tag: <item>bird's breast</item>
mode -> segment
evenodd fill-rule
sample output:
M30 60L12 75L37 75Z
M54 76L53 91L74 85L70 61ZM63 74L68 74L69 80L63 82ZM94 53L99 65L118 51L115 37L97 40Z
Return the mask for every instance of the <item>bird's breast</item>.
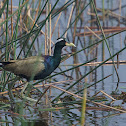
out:
M59 64L61 59L58 59L58 60L51 56L47 57L45 57L45 59L43 63L42 64L44 63L44 69L40 72L34 76L34 80L43 79L48 76L57 68Z

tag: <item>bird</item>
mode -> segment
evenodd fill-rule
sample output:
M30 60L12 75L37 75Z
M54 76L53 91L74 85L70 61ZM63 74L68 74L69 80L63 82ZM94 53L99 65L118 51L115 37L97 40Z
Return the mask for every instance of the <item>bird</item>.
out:
M55 45L54 52L53 56L46 55L38 56L32 56L27 58L14 60L6 61L0 61L1 65L0 66L1 67L5 70L15 74L16 75L27 80L27 82L31 81L32 80L38 80L43 79L50 75L59 65L61 60L61 52L63 47L65 46L69 46L76 47L73 43L70 43L66 41L66 38L58 38ZM24 86L24 87L21 92L22 97L26 98L27 97L24 97L23 93L25 90L28 84L28 83ZM31 98L27 98L29 100L31 100Z

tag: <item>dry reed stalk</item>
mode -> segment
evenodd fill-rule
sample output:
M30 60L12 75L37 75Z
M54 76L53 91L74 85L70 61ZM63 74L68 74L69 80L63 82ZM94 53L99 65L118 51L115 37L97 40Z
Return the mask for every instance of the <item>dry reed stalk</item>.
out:
M105 105L101 103L96 102L86 99L88 102L91 102L97 105L98 105L111 109L125 113L126 113L126 110L123 110L119 109L109 106ZM70 92L63 89L55 86L54 85L50 85L53 87L67 93L68 94L69 94L78 98L83 99L83 97L82 97Z
M126 18L122 16L119 14L117 14L113 12L110 10L105 10L105 15L113 16L114 17L119 19L120 18L124 19L125 21L126 19ZM96 14L95 13L91 13L90 10L86 13L89 15L96 16ZM99 15L97 16L101 19L103 19L103 16ZM98 8L96 8L97 10L102 12L102 9Z
M50 13L49 20L49 30L50 28L49 35L50 39L49 40L49 55L51 55L51 36L52 38L51 31L51 15ZM49 88L49 96L51 96L51 87L49 85L48 87L44 92L41 97L40 97L36 103L36 107L37 105L44 94L46 90L47 91ZM52 114L52 112L50 112L51 121L53 121ZM51 12L51 4L49 4L49 12ZM49 99L51 102L51 97ZM51 104L50 105L52 108Z
M65 90L56 86L52 85L51 86L62 91L67 93L68 94L72 95L78 98L82 99L83 98L75 94Z
M117 30L115 29L120 30L118 29L122 30L125 30L126 28L126 27L114 26L106 26L108 27L104 26L101 28L106 29L113 29ZM95 26L92 26L88 27L88 28L92 30L93 29L97 29L99 28ZM77 27L77 29L83 29L87 28L87 26L83 27Z
M73 2L73 3L70 14L67 25L67 26L66 30L68 28L72 17L73 11L75 4L75 2ZM67 34L67 30L64 36L66 39Z
M114 101L117 99L114 99L114 98L103 91L101 90L100 92L102 93Z
M94 95L92 97L96 96L97 94L102 93L114 101L117 99L115 99L111 96L104 92L104 91L101 90L99 91Z
M126 17L124 17L119 14L115 13L110 10L107 10L105 14L109 14L107 15L112 16L118 18L118 19L121 18L126 20ZM96 8L100 11L102 9Z
M42 1L39 0L39 3L36 11L34 20L30 17L32 16L29 17L32 19L33 23L32 27L31 27L32 29L35 23L35 21L37 17L40 5L40 2ZM30 7L30 9L31 9L31 8Z
M97 19L99 22L99 26L102 34L104 38L105 38L106 38L105 33L101 25L100 24L99 18L97 17L99 19ZM120 78L119 77L117 69L114 63L114 59L112 58L114 69L115 69L118 80L118 83L119 83ZM108 46L108 43L106 39L105 40L105 42L107 46L109 53L110 57L111 56L111 52ZM94 3L94 1L91 2L93 2L93 6L95 6ZM95 9L95 7L93 8ZM118 88L118 84L117 85ZM97 10L95 10L95 11L96 11ZM103 58L103 60L104 60L104 59Z
M97 48L100 43L96 45L91 48L89 52L84 55L88 56L91 52L92 53L93 50ZM92 31L87 25L85 28L84 26L84 30L86 28L91 32L95 35L93 36L95 36L99 39L101 40L101 39L98 35L93 32L95 31ZM84 33L84 38L85 36L85 31Z
M3 12L4 14L2 14L0 19L0 23L4 21L4 19L5 11ZM1 9L3 6L3 2L1 0ZM5 29L5 24L2 25L3 29ZM5 33L6 32L2 33L5 34ZM0 29L1 31L1 26Z
M47 95L47 92L49 88L50 90L50 86L48 86L41 96L40 96L35 105L37 106L37 105L41 99L44 95L44 94ZM47 101L46 102L47 104Z
M88 63L83 66L96 66L102 63L102 60L101 62L98 62ZM126 60L122 60L124 61L114 61L115 64L124 65L126 65ZM113 65L113 61L108 61L103 64L104 65Z
M96 14L89 11L86 13L91 16L96 16ZM102 19L102 16L100 15L97 16L101 19ZM96 21L95 18L94 20Z
M41 28L40 34L41 32L45 37L46 35L42 30ZM50 37L47 36L47 38L50 42ZM30 17L32 16L28 17L34 22L34 20ZM52 41L51 39L51 43L54 44L56 44ZM36 26L38 27L37 23Z
M18 6L14 6L13 4L12 9L18 9L20 7ZM30 8L32 9L31 10L36 11L38 10L34 8ZM46 12L47 11L43 10L42 14L45 14ZM22 8L22 11L25 11L25 8ZM11 5L9 5L9 8L11 8ZM41 0L39 0L39 1L40 1ZM39 5L40 5L40 4L39 3Z
M68 54L67 55L67 56L61 60L61 63L68 59L68 58L72 56Z
M49 20L49 27L50 31L49 32L49 39L50 37L49 42L49 55L51 55L51 15L50 13ZM51 4L49 4L49 12L51 12Z
M110 110L110 108L98 107L86 107L86 110L93 110L102 111L106 111ZM103 117L102 116L102 118L103 118Z
M86 28L95 36L99 39L101 40L101 38L96 34L95 33L95 32L91 30L88 26L85 26L85 28Z
M56 27L56 26L62 13L61 11L58 17L54 26L51 34L51 39L54 32Z
M26 13L27 17L27 21L29 17L31 19L32 19L31 14L31 9L29 4L28 6L27 15ZM29 24L32 25L31 28L32 28L34 24L36 22L33 20L31 21L34 22ZM26 29L24 30L28 32L26 33L29 33L27 26L25 26ZM33 49L35 50L35 45L33 45ZM30 39L32 42L31 36ZM28 21L27 24L29 23Z
M18 117L16 116L27 118L28 116L17 113L14 112L10 110L11 111L5 112L7 111L0 111L0 113L5 113L13 116L14 117ZM2 122L1 123L2 125Z
M100 62L93 62L87 63L84 65L82 66L97 66L102 63L102 61ZM126 65L126 60L122 60L124 61L114 61L115 64L122 65ZM113 61L108 61L103 64L104 65L113 65ZM67 66L76 66L81 64L82 63L79 63L75 64L67 64Z
M119 34L120 40L120 48L122 48L122 39L121 34ZM121 0L119 2L119 15L121 15ZM119 18L119 27L120 25L120 16Z
M60 25L59 23L58 30L58 39L60 35Z
M75 4L75 2L74 2L71 9L70 15L68 21L66 30L67 29L68 29L72 16L73 11ZM66 33L64 35L65 39L67 35L67 30ZM67 72L70 77L70 72L68 70ZM67 65L66 67L65 65L66 69L68 69ZM64 61L64 65L66 62L67 61Z
M11 17L11 38L13 35L13 17ZM11 15L13 12L12 5L13 7L12 3L12 0L11 1Z
M52 83L46 84L44 86L49 86L54 85L57 84L55 85L68 82L76 81L74 80L66 80L64 81L60 81ZM41 86L42 86L44 85L38 85L34 86L37 87L37 88Z
M44 84L40 85L41 84L33 86L37 88L50 86L54 84L54 85L57 84L55 85L67 82L71 82L75 80L64 80L66 81L61 81L47 84L43 85ZM22 87L20 88L18 88L12 89L12 92L18 91L24 88ZM0 95L7 94L9 92L7 91L3 91L5 92L0 92Z
M76 35L81 37L81 36L85 35L86 36L91 36L95 33L96 34L102 34L102 31L98 30L100 31L94 31L94 33L90 32L78 33L76 33ZM108 34L118 32L122 30L118 29L104 29L103 32L104 30L104 34ZM125 30L125 29L124 28L124 30Z
M48 20L46 20L45 27L45 55L49 54L48 53L48 38L47 40L48 32ZM45 96L45 103L47 106L48 102L48 96L46 91ZM47 17L49 13L48 9L49 1L48 2L46 6L46 15L45 16ZM45 82L46 83L47 83L46 79Z

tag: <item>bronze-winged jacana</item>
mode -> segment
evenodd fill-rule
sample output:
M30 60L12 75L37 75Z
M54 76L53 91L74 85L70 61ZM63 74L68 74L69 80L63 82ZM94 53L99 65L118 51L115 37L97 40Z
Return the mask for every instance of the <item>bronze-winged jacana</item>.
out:
M30 99L32 98L25 97L23 93L25 90L27 86L29 81L32 80L36 80L43 79L48 76L59 66L61 59L61 51L64 46L70 46L77 47L72 43L68 43L65 38L58 38L56 42L53 56L46 55L40 56L32 56L27 58L15 60L5 61L0 61L1 65L0 66L1 67L5 70L15 74L16 75L27 79L27 82L23 89L22 88L21 95L22 97L32 101L34 101Z

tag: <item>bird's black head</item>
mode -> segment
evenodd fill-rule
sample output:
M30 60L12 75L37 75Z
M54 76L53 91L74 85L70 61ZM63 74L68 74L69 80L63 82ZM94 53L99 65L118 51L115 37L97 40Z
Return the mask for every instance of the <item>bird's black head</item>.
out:
M56 62L56 59L58 62L58 59L60 63L61 57L61 51L64 46L72 46L77 47L72 43L68 43L65 38L58 38L55 45L54 54L53 56Z
M63 48L65 46L72 46L77 47L72 43L68 43L65 38L58 38L55 45L56 46Z
M66 42L65 38L58 38L55 45L56 46L62 47L66 46Z

